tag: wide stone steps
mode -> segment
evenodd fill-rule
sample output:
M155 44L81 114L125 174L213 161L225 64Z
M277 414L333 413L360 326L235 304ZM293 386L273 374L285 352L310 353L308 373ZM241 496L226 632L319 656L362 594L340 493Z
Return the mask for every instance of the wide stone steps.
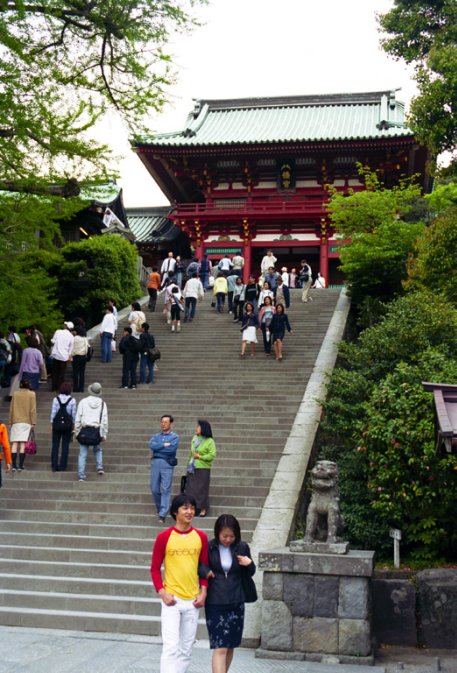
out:
M240 358L240 326L228 315L216 315L210 305L211 297L205 297L192 324L183 324L181 333L173 335L160 313L145 313L162 354L154 385L138 385L136 390L121 390L121 357L114 352L112 364L100 363L98 337L94 338L95 356L86 369L86 385L96 380L103 384L103 396L109 410L109 436L104 449L105 477L95 474L93 458L89 453L87 482L78 483L76 473L78 443L70 444L69 466L66 473L50 472L50 432L49 417L53 394L44 387L37 393L38 421L36 431L39 454L26 460L26 471L4 476L4 487L0 492L0 624L158 635L160 624L160 603L150 581L151 551L155 537L161 529L151 499L149 482L150 458L147 441L159 428L159 418L164 412L175 415L175 430L180 436L179 463L174 473L173 494L179 491L180 476L184 473L191 439L198 417L210 420L219 451L211 473L211 508L207 518L197 518L195 524L211 537L216 517L226 511L238 516L245 541L251 539L280 456L337 301L338 291L316 293L314 304L301 305L298 292L292 292L292 306L288 312L294 334L286 336L283 363L263 354L261 334L254 358ZM0 417L7 418L8 404L0 401ZM199 637L207 637L203 621L199 627ZM85 395L75 394L77 401Z

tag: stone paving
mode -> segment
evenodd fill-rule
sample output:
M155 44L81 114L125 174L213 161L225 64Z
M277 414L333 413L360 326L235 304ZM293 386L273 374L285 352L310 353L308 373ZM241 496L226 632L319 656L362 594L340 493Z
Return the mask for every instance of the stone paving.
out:
M0 673L158 673L161 648L160 639L155 637L92 633L16 627L0 627ZM430 651L411 648L388 647L381 649L376 666L322 664L310 662L256 659L253 650L237 649L230 673L436 673L457 673L457 651L441 650ZM211 655L206 641L198 641L194 648L189 673L210 673L211 667L210 663Z

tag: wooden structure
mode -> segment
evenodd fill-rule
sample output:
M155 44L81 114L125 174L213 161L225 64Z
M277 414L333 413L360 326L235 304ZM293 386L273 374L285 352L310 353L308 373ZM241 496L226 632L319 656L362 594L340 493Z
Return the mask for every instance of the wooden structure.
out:
M433 392L434 397L435 413L436 447L437 451L444 449L448 453L457 453L457 385L425 382L421 383L427 392Z
M168 217L188 236L198 258L205 253L218 260L223 254L241 253L245 259L244 277L259 271L261 258L271 248L278 259L278 266L297 267L303 257L332 284L342 282L338 267L338 241L328 219L325 206L330 184L342 191L363 189L357 169L357 162L376 169L387 186L396 184L401 176L420 174L425 192L430 188L426 173L427 151L419 145L405 124L403 104L397 100L394 90L369 93L225 100L197 100L183 131L138 138L133 147L148 170L170 201L172 207Z
M108 184L82 188L79 198L87 202L87 206L78 212L67 221L62 221L60 227L65 242L76 242L99 235L112 234L121 236L133 243L135 238L129 227L123 200L122 189L113 182Z

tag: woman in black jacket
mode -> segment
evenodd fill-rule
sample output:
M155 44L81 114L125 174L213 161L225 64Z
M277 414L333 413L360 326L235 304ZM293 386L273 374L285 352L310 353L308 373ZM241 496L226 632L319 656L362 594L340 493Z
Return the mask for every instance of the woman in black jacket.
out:
M243 587L243 573L247 580L254 575L256 567L251 557L249 545L241 540L240 526L236 518L229 514L222 514L216 521L214 531L215 538L209 542L209 567L200 568L200 573L210 579L205 606L205 614L211 649L214 650L212 660L212 673L227 673L233 658L234 648L240 646L244 624L244 605L246 597Z
M290 334L292 331L287 315L285 312L283 304L279 303L276 306L276 311L270 324L270 331L272 335L275 357L276 360L282 361L282 348L286 328Z

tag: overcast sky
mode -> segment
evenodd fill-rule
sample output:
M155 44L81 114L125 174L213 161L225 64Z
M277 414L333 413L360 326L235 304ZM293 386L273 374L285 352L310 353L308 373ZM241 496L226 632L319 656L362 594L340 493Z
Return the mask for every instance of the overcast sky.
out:
M191 36L181 37L171 46L179 69L177 84L171 89L172 103L159 115L150 118L150 132L183 130L187 115L193 107L193 98L227 98L374 91L401 87L397 96L408 104L416 89L405 63L394 61L380 49L375 13L388 11L393 5L392 0L286 0L210 0L210 4L199 12L205 26L195 30ZM127 138L112 114L106 126L106 139L118 154L125 155L119 166L126 207L167 205L167 200L136 156L130 151Z

